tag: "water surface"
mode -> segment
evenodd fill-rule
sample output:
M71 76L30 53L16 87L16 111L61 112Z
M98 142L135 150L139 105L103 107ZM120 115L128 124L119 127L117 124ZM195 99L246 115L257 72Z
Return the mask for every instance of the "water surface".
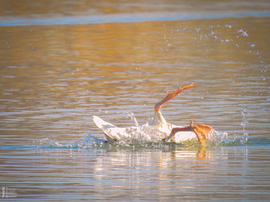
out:
M124 201L205 200L230 200L261 201L269 199L269 141L270 121L269 44L269 5L266 1L243 3L228 2L223 4L197 5L195 1L187 4L173 3L171 5L160 2L154 6L152 1L135 5L123 3L115 4L108 3L91 5L92 10L88 7L74 7L75 2L60 1L63 6L50 11L50 2L29 9L10 7L8 3L1 7L0 48L0 118L1 158L0 185L2 189L2 198L11 198L19 201L23 199L28 200L32 198L46 200L101 200ZM196 88L189 89L165 105L162 112L168 122L180 125L188 125L190 121L211 125L216 131L225 132L229 135L222 144L202 148L195 143L189 145L160 144L124 145L99 143L95 138L103 139L102 132L92 123L92 116L96 115L120 127L134 125L133 113L140 125L150 121L153 115L153 106L166 95L165 91L173 91L178 87L195 82ZM49 23L61 19L82 20L81 16L91 19L117 19L110 23L95 23L85 22ZM183 11L190 18L164 19L164 14L173 12L172 16ZM4 26L4 22L10 23L10 19L20 20L17 26ZM22 24L22 21L32 22L31 26ZM48 24L43 26L40 20L44 20ZM220 12L219 17L211 16ZM125 20L124 16L134 20ZM199 13L199 5L203 9ZM149 16L155 19L149 21Z

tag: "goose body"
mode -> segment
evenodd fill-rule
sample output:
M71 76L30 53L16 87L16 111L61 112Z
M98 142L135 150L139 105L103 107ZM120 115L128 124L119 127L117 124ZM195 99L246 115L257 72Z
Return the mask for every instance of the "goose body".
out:
M174 142L179 143L183 141L195 138L199 138L201 133L205 137L210 131L212 127L201 124L193 126L191 121L190 126L186 127L178 126L168 123L162 115L160 111L163 104L176 97L179 93L188 88L195 87L195 85L191 84L178 89L174 91L170 94L166 92L167 96L162 100L155 105L155 112L153 122L150 124L145 124L141 126L133 126L124 128L118 127L110 123L103 120L97 116L93 116L93 120L97 127L101 129L107 139L111 141L119 141L129 139L134 139L148 141L157 142L162 140L168 142Z
M97 116L93 116L93 120L97 127L103 132L107 139L114 141L118 141L126 139L136 139L156 142L158 141L165 140L168 142L172 141L173 142L179 143L183 141L191 139L196 138L196 134L192 131L180 131L176 133L175 133L174 137L170 138L168 138L171 133L172 128L179 127L183 127L181 126L176 126L172 124L168 123L155 124L155 121L151 124L145 124L141 126L133 126L124 128L122 127L118 127L110 123L105 121Z

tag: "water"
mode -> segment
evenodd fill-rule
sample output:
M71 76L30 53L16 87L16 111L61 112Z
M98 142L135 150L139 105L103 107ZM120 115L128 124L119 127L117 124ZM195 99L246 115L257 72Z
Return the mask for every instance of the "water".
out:
M49 1L16 6L10 1L3 4L0 9L0 134L1 141L0 152L1 157L0 184L3 199L11 198L15 201L34 199L47 200L75 200L147 201L184 200L267 201L269 197L270 180L269 175L270 88L269 77L269 1L232 2L220 3L214 1L207 5L197 1L168 3L147 1L143 3L115 2L91 3L59 1L56 5ZM142 125L152 120L154 104L165 96L165 91L171 92L178 87L195 82L196 87L183 92L173 100L164 105L161 111L168 122L178 125L188 125L192 119L195 124L203 123L212 126L217 132L229 134L222 143L210 145L204 149L195 140L181 145L144 142L132 142L116 144L103 144L103 135L92 121L92 115L98 116L120 127ZM91 23L94 18L97 22Z

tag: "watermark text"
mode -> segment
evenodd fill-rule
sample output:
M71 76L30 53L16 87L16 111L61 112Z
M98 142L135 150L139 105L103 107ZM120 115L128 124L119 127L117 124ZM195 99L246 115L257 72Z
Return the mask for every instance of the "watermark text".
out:
M17 197L16 190L15 188L6 187L2 187L2 198L16 198Z

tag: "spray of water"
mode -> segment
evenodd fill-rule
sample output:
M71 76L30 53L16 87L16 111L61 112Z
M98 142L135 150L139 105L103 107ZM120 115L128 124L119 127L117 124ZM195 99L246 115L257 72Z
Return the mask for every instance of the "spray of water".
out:
M243 106L243 110L241 112L243 118L242 119L241 125L242 127L243 132L243 136L241 140L242 143L246 143L247 142L249 137L250 137L246 131L245 127L246 129L246 127L249 123L250 122L246 119L251 116L250 115L250 114L248 110L245 106L246 105L241 105Z

